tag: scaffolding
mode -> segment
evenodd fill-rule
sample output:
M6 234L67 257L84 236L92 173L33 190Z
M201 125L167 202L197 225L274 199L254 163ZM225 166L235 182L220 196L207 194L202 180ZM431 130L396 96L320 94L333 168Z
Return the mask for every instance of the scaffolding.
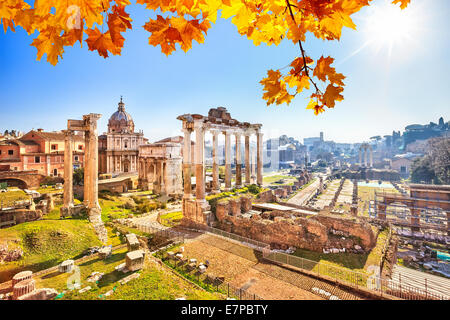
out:
M450 236L450 201L440 199L425 197L414 197L409 195L405 195L393 193L381 192L374 192L374 202L370 201L369 215L372 219L387 220L393 224L399 226L409 228L414 231L427 230L431 230L448 233Z

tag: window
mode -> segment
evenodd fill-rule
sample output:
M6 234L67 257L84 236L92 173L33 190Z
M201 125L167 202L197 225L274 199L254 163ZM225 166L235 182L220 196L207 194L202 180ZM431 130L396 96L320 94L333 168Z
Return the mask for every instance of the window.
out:
M405 166L401 166L400 168L400 172L402 173L406 173L407 171Z
M78 156L74 156L74 161L79 161L79 157Z
M56 176L58 175L58 170L55 168L53 171L53 175Z
M81 150L83 150L83 145L78 145L78 149Z
M14 150L8 150L8 155L13 155L14 154Z
M58 145L56 144L52 144L51 146L51 150L58 150Z
M35 163L40 163L40 157L39 156L35 156Z

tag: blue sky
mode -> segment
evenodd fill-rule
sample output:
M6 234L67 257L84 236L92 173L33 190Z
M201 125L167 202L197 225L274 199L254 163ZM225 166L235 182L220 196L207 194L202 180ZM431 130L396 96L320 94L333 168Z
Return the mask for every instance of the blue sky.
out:
M36 62L36 49L30 45L33 40L19 27L15 32L0 33L0 130L15 129L26 131L35 128L50 130L64 129L68 118L76 119L87 113L99 113L103 115L99 125L101 133L106 130L107 119L116 110L120 95L124 96L127 111L133 116L137 130L141 128L151 141L180 133L181 124L176 118L179 114L190 113L206 114L210 107L225 106L237 120L263 124L265 137L273 137L283 134L300 138L316 136L323 130L326 139L342 142L356 142L366 140L371 136L389 134L394 130L402 130L407 124L436 122L441 115L446 121L450 120L450 63L448 54L450 50L450 0L414 0L408 9L408 29L395 40L390 54L385 40L362 47L369 40L373 40L377 36L367 30L371 18L375 17L378 24L385 0L374 0L374 9L365 9L353 16L359 31L345 29L340 42L331 42L308 38L304 46L308 54L314 58L330 55L335 58L336 69L347 76L344 94L345 100L317 117L305 108L308 101L305 96L297 96L290 105L266 106L259 81L265 76L268 69L284 67L298 55L298 47L287 41L277 46L254 46L252 42L239 35L229 20L219 19L209 31L204 44L196 44L186 53L180 50L167 57L158 48L147 44L148 32L141 27L154 13L135 3L127 10L133 19L133 30L127 32L125 46L121 56L112 56L105 59L88 50L86 44L67 47L63 59L54 67L44 60Z

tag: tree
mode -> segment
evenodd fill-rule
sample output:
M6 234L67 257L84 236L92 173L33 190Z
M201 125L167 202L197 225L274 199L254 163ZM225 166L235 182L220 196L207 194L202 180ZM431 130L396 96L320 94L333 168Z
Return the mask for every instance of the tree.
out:
M84 180L84 168L76 168L73 172L73 183L76 185L81 185L81 184Z
M450 138L433 138L428 141L428 145L429 153L423 157L415 160L413 163L411 173L411 178L412 182L420 183L421 182L441 184L450 184Z
M137 0L137 3L144 5L146 9L158 12L156 19L151 18L143 27L150 33L148 44L160 47L163 54L169 55L179 47L186 52L191 49L193 40L203 44L208 31L220 13L221 18L227 19L232 17L231 21L237 28L238 33L245 36L257 46L262 43L269 45L277 45L284 40L291 41L299 47L299 55L289 64L290 68L286 74L282 74L282 69L267 71L267 77L260 81L264 90L263 99L267 100L267 105L289 103L298 94L305 90L312 89L307 109L312 109L316 115L324 111L324 107L334 108L336 101L342 101L345 76L334 69L332 57L321 57L315 60L309 56L303 46L308 32L323 40L339 40L343 27L357 29L350 16L365 6L369 6L372 0ZM0 5L0 18L5 32L9 29L15 32L15 26L21 26L31 35L37 33L31 45L37 48L37 59L40 60L46 53L48 62L55 66L64 53L64 48L85 40L89 49L106 58L109 54L120 55L125 41L122 33L132 28L132 20L125 8L132 3L128 0L71 0L65 1L35 0L32 6L23 0L1 0ZM392 0L393 5L399 4L403 10L411 0ZM320 81L324 84L325 89L321 89Z
M430 151L429 156L431 160L432 166L436 176L442 184L450 184L450 138L433 138L428 141Z
M436 180L436 176L434 170L432 169L432 165L431 160L429 156L424 156L426 157L415 159L412 165L411 170L411 181L414 183L431 183Z

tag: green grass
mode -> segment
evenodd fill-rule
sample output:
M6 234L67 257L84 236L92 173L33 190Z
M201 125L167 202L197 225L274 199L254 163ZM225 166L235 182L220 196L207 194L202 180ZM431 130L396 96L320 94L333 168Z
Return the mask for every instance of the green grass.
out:
M54 266L67 259L80 257L84 250L90 247L101 245L95 233L93 228L87 220L77 219L54 220L46 219L21 224L8 228L0 230L0 239L8 242L10 248L16 246L22 248L24 255L22 259L18 261L3 263L0 267L0 282L8 281L16 273L25 270L37 271Z
M123 274L114 270L117 265L124 262L127 249L123 248L114 252L109 258L102 260L98 258L79 264L80 271L81 289L89 285L93 289L81 294L77 290L69 291L66 286L68 278L71 274L61 274L57 273L44 276L37 280L37 286L42 287L52 287L60 291L67 290L62 299L67 300L75 300L79 299L86 300L111 299L136 300L173 300L180 297L184 297L190 300L200 300L204 299L213 300L222 298L219 295L207 292L203 290L196 288L179 277L153 263L146 263L144 268L140 272L140 277L122 285L118 281L132 273ZM96 283L86 281L87 277L94 271L105 273L103 277ZM113 294L108 297L100 296L108 291L116 288Z
M52 211L44 215L42 220L22 223L9 228L0 229L0 242L6 242L10 248L19 247L23 250L24 254L21 260L7 263L0 265L0 282L8 281L16 273L25 270L37 271L52 267L67 259L76 258L80 257L87 248L102 245L96 235L92 226L87 219L87 217L79 217L60 219L60 206L56 206ZM122 243L123 239L115 234L113 228L106 226L108 233L108 244L116 246Z
M330 254L326 254L309 250L303 249L297 249L294 255L310 260L340 267L348 269L353 271L364 272L364 268L368 255L368 254L342 253ZM313 267L309 270L313 271L317 271L317 265L313 265Z
M183 217L183 215L181 211L177 211L175 212L171 212L160 216L161 224L168 227L171 227L173 223L182 219Z
M62 193L63 191L63 189L57 189L52 186L49 186L45 187L39 187L36 191L42 194L49 193Z
M124 207L126 201L125 201L119 197L110 197L114 200L106 199L99 199L99 203L102 209L102 221L107 222L115 219L126 218L130 213L134 213L132 209L128 209Z
M286 181L282 184L285 185L293 185L296 180L296 178L288 175L274 175L272 176L267 176L263 177L263 184L268 185L272 184L276 184L275 182L282 179Z
M3 203L4 206L9 203L13 203L14 201L29 200L30 196L28 195L23 191L19 189L8 189L8 191L6 192L0 192L0 203Z

